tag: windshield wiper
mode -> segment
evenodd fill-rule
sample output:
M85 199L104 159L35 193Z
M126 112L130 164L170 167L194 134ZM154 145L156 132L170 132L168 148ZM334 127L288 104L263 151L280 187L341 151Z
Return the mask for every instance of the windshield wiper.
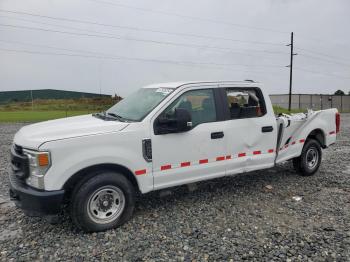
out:
M101 119L106 120L113 120L117 117L112 117L114 118L107 116L107 115L106 111L102 111L104 112L94 113L93 116L94 116Z
M125 118L121 116L114 113L104 111L102 112L101 112L93 114L93 116L97 117L104 120L113 120L117 119L118 121L125 122L132 122L134 121Z
M105 112L99 112L97 113L93 113L92 115L98 118L105 119L106 117L106 116Z
M111 116L118 119L120 121L125 122L129 122L130 120L123 117L114 113L108 112L107 115Z

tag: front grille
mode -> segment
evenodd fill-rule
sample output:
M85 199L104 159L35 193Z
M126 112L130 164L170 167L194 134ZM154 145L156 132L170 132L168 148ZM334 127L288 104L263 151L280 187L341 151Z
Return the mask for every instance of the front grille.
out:
M21 146L15 145L11 148L11 167L13 172L18 178L23 179L23 180L29 176L29 161L27 156L23 154L23 149Z

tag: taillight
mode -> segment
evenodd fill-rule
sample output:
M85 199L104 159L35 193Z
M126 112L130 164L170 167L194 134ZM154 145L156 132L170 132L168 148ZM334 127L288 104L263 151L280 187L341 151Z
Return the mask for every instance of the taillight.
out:
M335 118L336 124L336 133L339 133L340 131L340 113L337 112L336 115L336 120Z

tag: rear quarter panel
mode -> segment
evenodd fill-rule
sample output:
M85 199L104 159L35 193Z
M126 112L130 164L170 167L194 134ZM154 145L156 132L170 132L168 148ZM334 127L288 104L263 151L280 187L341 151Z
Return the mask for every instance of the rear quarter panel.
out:
M296 157L300 156L302 149L307 138L311 132L317 129L321 131L323 135L324 139L324 146L327 147L336 142L336 128L335 117L338 109L328 109L326 110L316 111L305 120L295 121L291 121L291 125L285 129L282 140L281 145L279 149L279 154L276 163L279 163L290 159Z

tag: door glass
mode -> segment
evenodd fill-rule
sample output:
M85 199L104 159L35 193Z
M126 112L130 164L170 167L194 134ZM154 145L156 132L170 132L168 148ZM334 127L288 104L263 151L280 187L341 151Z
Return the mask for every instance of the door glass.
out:
M262 105L262 101L261 95L256 92L255 90L251 89L247 90L243 89L227 89L226 92L227 96L227 100L230 111L230 118L233 119L259 117L265 114L265 109Z
M165 111L165 117L171 118L174 114L176 108L180 108L185 109L191 114L192 120L192 126L194 127L202 123L213 122L217 120L215 104L214 97L212 89L207 89L203 90L197 90L189 91L183 94L174 101Z

